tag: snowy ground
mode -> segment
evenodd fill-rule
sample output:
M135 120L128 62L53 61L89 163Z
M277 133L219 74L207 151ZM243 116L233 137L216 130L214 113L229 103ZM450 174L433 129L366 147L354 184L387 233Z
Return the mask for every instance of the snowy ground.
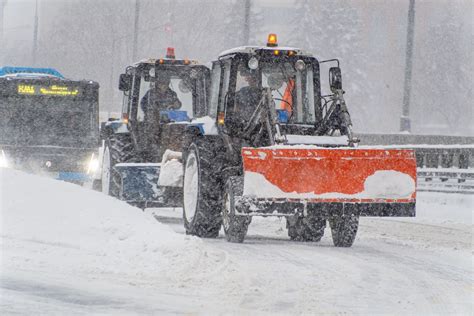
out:
M252 314L322 314L337 315L396 314L419 315L447 314L468 315L473 314L472 218L474 206L474 195L419 193L416 219L362 219L357 239L352 249L333 248L329 231L320 243L301 243L288 241L284 222L277 219L254 218L245 244L229 244L222 237L211 240L186 236L183 231L179 210L154 209L144 212L101 194L70 184L4 169L0 171L1 244L0 269L0 311L2 315L21 314L69 315L74 314ZM153 215L165 223L157 222Z

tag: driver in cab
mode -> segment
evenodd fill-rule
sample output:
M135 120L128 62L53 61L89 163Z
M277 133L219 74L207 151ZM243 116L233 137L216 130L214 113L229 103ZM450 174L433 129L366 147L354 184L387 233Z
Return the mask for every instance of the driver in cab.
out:
M255 110L262 96L262 91L259 86L259 81L258 72L250 70L244 67L239 70L237 81L242 87L236 92L235 97L235 113L241 122L239 122L242 126L246 124Z
M145 94L142 99L140 103L142 109L146 116L150 114L150 112L154 112L158 113L163 110L176 110L180 108L182 104L177 96L176 92L170 88L170 78L163 76L157 78L155 83L153 80L150 84L150 88Z
M255 109L259 102L261 97L261 90L259 87L258 72L243 68L239 72L239 77L237 81L242 82L244 86L236 92L236 105L238 111L245 111Z

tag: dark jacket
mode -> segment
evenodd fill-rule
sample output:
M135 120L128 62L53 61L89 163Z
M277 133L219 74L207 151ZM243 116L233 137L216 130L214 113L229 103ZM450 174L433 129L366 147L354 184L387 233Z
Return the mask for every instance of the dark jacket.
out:
M162 93L158 90L153 90L153 93L151 89L147 91L140 102L142 110L146 114L152 110L159 110L157 111L166 110L175 110L181 108L181 103L177 96L176 92L175 92L169 88Z

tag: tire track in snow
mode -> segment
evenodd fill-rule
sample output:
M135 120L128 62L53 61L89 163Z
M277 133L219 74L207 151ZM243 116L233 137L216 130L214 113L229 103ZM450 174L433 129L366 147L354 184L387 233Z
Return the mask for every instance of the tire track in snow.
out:
M472 310L472 266L469 260L472 256L471 243L472 231L468 225L445 222L438 223L406 221L397 219L371 218L362 218L358 236L353 248L336 248L332 245L330 229L326 227L325 236L320 243L306 243L290 241L286 234L285 222L274 218L258 219L252 222L244 244L228 244L223 237L203 241L211 247L227 252L230 275L226 275L230 289L219 297L230 306L228 310L243 311L259 311L267 313L306 314L322 313L363 315L368 314L470 314ZM239 269L245 269L247 275L237 273ZM239 295L239 290L244 290L243 294Z

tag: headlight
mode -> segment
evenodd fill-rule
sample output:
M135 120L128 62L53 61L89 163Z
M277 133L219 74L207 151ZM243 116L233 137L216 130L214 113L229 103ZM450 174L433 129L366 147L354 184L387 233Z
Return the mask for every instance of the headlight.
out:
M87 172L89 174L93 173L97 171L99 167L99 162L97 158L96 159L94 152L91 156L90 160L89 160Z
M4 151L2 150L1 149L0 158L0 168L8 168L9 166L9 164Z
M253 57L249 59L248 64L249 69L256 70L258 67L259 63L257 58L255 57Z
M303 71L304 70L306 66L303 60L298 60L297 62L296 60L295 66L296 70L301 71Z

